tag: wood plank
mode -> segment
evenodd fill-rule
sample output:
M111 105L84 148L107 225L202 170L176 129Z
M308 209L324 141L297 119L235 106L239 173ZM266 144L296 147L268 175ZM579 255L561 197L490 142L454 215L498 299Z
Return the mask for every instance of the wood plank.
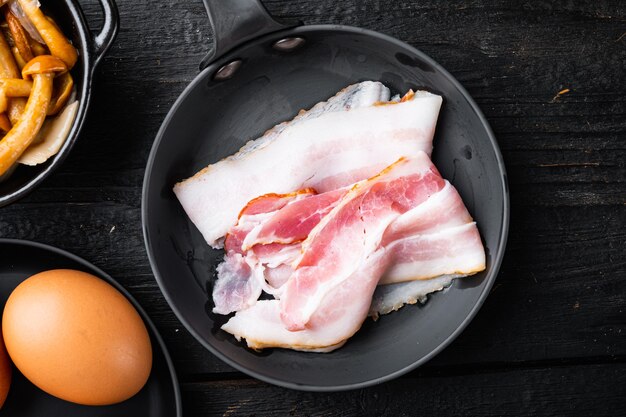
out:
M298 416L335 417L439 415L498 416L552 416L573 415L616 416L626 414L626 365L616 365L596 365L506 370L498 372L489 371L469 374L460 373L443 378L432 374L416 374L374 387L350 392L318 394L293 391L250 380L240 380L188 383L182 384L185 416Z

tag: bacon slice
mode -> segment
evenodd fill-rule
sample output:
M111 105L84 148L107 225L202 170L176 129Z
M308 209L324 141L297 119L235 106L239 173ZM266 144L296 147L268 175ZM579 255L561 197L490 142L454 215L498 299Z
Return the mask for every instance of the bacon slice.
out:
M223 328L255 349L279 347L318 352L330 351L340 346L359 329L368 314L375 317L396 310L405 304L423 300L426 294L447 287L454 278L473 274L485 268L485 254L476 226L455 189L441 177L426 155L410 160L402 159L378 175L353 187L310 233L302 244L303 252L295 264L295 270L284 285L280 300L260 301L235 315ZM395 284L379 285L381 278Z
M289 193L283 194L270 193L255 198L249 201L239 213L237 224L229 230L225 238L224 248L227 253L233 251L242 254L244 250L243 245L245 239L251 231L258 227L263 225L265 221L273 216L283 208L291 203L298 202L317 193L313 188L308 188Z
M349 191L345 188L310 196L288 204L276 211L269 217L255 226L246 236L241 247L246 250L257 245L266 245L272 243L280 243L285 244L303 241L307 238L312 229L337 205L342 197Z
M444 187L426 201L398 217L386 230L381 241L381 245L394 253L390 266L381 279L380 284L388 284L453 274L470 275L485 269L485 254L478 230L456 189L446 180Z
M224 261L217 268L218 278L213 289L214 313L227 314L244 309L254 304L263 290L276 296L280 295L280 289L294 271L291 265L300 255L301 247L300 243L328 212L336 205L348 189L342 189L316 195L314 189L306 189L287 194L269 194L252 199L240 212L238 224L228 232L225 242L226 255Z
M221 239L237 221L237 213L252 197L271 192L284 193L309 187L324 192L343 187L372 176L402 156L411 157L422 151L431 153L433 136L442 98L427 92L418 92L404 102L381 106L373 103L388 100L388 91L381 83L366 82L349 87L326 103L322 103L288 123L279 125L260 138L247 144L236 154L210 165L192 177L175 185L174 191L185 211L211 246L221 248ZM354 100L356 95L365 99Z
M389 267L380 280L380 284L387 284L418 280L425 280L444 275L471 275L485 269L485 252L476 226L474 222L449 228L436 233L417 235L396 241L385 248L392 254Z
M271 291L271 287L266 284L265 268L262 264L270 264L272 269L286 262L290 262L299 255L299 247L285 247L285 245L269 245L251 253L244 252L242 248L243 240L251 230L285 206L292 202L296 202L315 193L311 188L292 193L284 194L269 194L252 199L240 212L238 224L230 230L225 240L226 255L224 261L216 269L218 278L213 288L212 295L215 306L213 312L226 315L236 311L242 310L256 303L263 290ZM274 273L273 282L280 282Z
M353 274L334 289L331 297L324 298L305 329L300 331L290 331L286 329L281 318L279 300L261 300L249 308L238 312L221 328L234 336L239 340L244 337L248 346L253 349L261 349L275 347L314 352L329 352L342 346L346 340L358 331L367 315L373 292L384 265L375 256L357 268Z
M245 339L248 347L257 350L276 347L302 351L323 353L331 351L343 345L346 339L337 340L336 334L344 334L345 324L340 320L318 329L312 329L299 332L291 332L285 329L280 318L278 300L261 300L248 309L239 312L222 326L223 330L234 335L238 340Z
M349 278L368 257L375 252L388 225L401 215L423 202L443 188L445 183L426 154L422 152L412 159L402 158L376 176L355 186L341 201L312 231L303 245L303 255L297 264L294 274L285 285L281 295L281 318L286 328L292 331L305 329L312 315L326 296L336 287Z
M212 290L212 296L215 306L212 312L225 315L248 308L256 303L262 292L262 284L260 280L256 279L252 269L242 254L233 252L227 255L226 259L216 267L218 278Z

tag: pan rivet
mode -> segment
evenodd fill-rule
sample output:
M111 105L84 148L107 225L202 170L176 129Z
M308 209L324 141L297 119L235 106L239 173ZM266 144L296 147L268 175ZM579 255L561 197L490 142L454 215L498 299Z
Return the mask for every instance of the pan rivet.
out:
M237 59L226 64L217 70L213 78L215 80L219 81L223 81L231 78L240 67L243 60Z
M290 52L300 47L305 43L305 39L298 37L292 37L288 38L284 38L277 41L273 44L273 48L280 51L285 52Z

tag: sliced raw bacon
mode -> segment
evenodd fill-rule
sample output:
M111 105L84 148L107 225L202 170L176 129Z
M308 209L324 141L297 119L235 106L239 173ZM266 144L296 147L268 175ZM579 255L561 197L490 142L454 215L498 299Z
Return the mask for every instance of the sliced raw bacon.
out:
M445 179L445 185L441 190L432 196L426 201L398 217L385 231L381 244L384 246L394 241L419 234L429 233L443 230L449 227L457 226L473 222L473 220L456 189Z
M218 278L212 290L212 297L215 305L213 312L219 314L226 315L236 311L243 310L255 304L262 293L262 286L260 280L254 279L254 274L252 269L242 254L233 252L227 255L224 261L217 266L217 270Z
M360 327L368 315L376 317L425 299L426 294L448 287L454 279L476 273L485 268L485 255L478 229L454 187L444 180L430 160L433 136L442 98L424 90L390 98L390 90L378 82L367 81L349 86L329 99L301 112L293 119L275 126L258 139L250 141L235 154L208 166L190 178L175 185L174 191L184 210L211 247L225 249L225 259L217 268L218 278L213 289L214 312L220 314L236 313L222 328L255 349L277 347L316 352L327 352L342 346ZM263 292L274 296L275 300L258 300Z
M321 103L287 123L279 125L260 138L247 144L236 154L210 165L192 177L175 185L174 191L185 211L211 246L221 248L221 239L237 221L237 213L252 197L271 192L285 193L312 186L319 192L335 190L372 176L401 157L414 157L420 151L431 152L433 135L442 100L440 96L421 91L409 96L405 101L387 105L373 105L389 99L389 90L378 82L364 82L347 88L325 103Z
M311 230L337 205L339 201L347 192L348 188L343 188L324 193L310 196L288 204L275 212L266 220L261 222L246 235L243 244L243 249L246 250L260 244L280 243L284 244L303 241L307 238Z
M222 328L239 339L244 338L250 348L280 347L317 352L330 351L340 346L359 329L368 314L375 317L400 308L405 304L423 300L426 294L447 287L454 278L473 274L485 268L485 255L477 228L455 189L441 177L426 155L410 160L401 159L375 177L354 186L309 234L301 245L303 252L295 264L295 270L289 278L284 264L280 266L284 285L279 300L261 301L238 313ZM382 279L393 284L377 286Z
M298 331L288 331L280 317L280 300L261 300L249 308L238 312L221 329L232 334L239 340L244 338L249 348L258 349L276 347L315 352L329 352L343 345L347 339L354 335L360 328L367 315L376 283L382 271L383 264L375 256L358 266L351 276L335 287L331 295L323 299L304 330Z
M281 294L281 318L286 328L292 331L305 329L311 317L327 294L350 277L365 260L377 250L386 227L402 214L417 206L442 189L445 183L426 154L422 152L412 159L402 158L371 179L356 185L344 196L340 202L312 231L302 245L303 254L297 263L295 272L287 282Z
M325 353L333 350L343 345L346 339L337 340L336 334L343 334L344 325L341 320L319 329L296 332L291 332L285 329L280 318L278 300L261 300L246 310L240 311L226 323L222 326L223 330L235 336L238 340L245 339L248 347L257 350L268 348L284 348L301 351Z
M393 254L392 264L381 278L380 284L388 284L408 281L428 279L442 275L457 274L470 275L485 268L485 254L478 230L456 189L446 179L444 187L426 201L398 217L386 230L380 244Z
M243 244L244 240L251 231L257 227L263 225L264 221L270 218L277 212L291 203L296 202L316 194L315 190L311 188L308 188L289 193L283 194L270 193L255 198L249 201L239 213L238 217L237 224L228 231L224 244L224 248L227 253L233 251L239 253L243 253Z
M213 312L224 315L247 308L255 303L261 294L262 290L270 291L271 287L267 287L265 268L262 264L269 264L272 269L284 263L293 261L299 254L299 247L288 247L284 245L268 245L250 254L244 252L242 248L243 241L249 232L256 226L290 203L299 201L304 198L316 194L314 189L305 189L296 192L285 194L268 194L252 199L239 213L237 225L230 230L225 240L226 255L224 261L216 269L218 278L213 288L212 295L215 306ZM277 283L279 279L273 273L272 280Z
M485 252L476 226L474 222L463 225L448 228L436 233L417 235L396 241L386 247L386 250L392 254L390 265L380 280L380 284L387 284L418 280L425 280L444 275L471 275L485 269Z
M311 188L287 194L268 194L251 200L240 213L237 225L228 232L225 242L226 257L218 267L218 279L214 287L213 296L215 307L213 311L219 314L228 314L248 307L256 302L263 290L278 297L281 288L293 271L291 264L299 258L301 247L299 243L307 237L309 233L336 204L348 189L340 189L317 195Z

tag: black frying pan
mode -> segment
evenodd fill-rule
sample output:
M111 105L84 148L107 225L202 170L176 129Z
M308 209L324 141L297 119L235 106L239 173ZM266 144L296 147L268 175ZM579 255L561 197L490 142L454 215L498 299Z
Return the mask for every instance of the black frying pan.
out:
M453 77L431 59L412 47L388 36L359 28L331 25L290 27L275 22L257 0L204 0L214 29L215 50L203 63L203 70L182 94L166 118L156 138L146 170L142 206L144 235L151 264L160 288L177 316L202 345L233 367L265 381L290 388L321 391L349 389L375 384L403 374L430 359L454 339L474 316L491 288L502 259L508 227L508 197L504 165L494 137L484 117L467 93ZM276 349L256 353L219 329L224 319L211 313L212 304L210 294L215 267L224 253L209 248L183 211L172 191L173 183L190 176L203 167L237 151L245 142L261 135L265 130L328 97L349 84L364 80L380 80L397 93L422 87L442 95L444 102L436 133L434 161L442 174L456 186L477 222L487 250L488 270L473 277L457 281L448 289L435 295L423 306L408 306L375 322L368 320L360 331L343 347L329 354L315 354Z
M119 22L117 7L114 0L98 0L102 7L104 16L101 32L94 34L90 32L80 5L77 0L41 0L43 12L53 17L64 33L72 42L79 52L79 58L71 73L74 80L76 99L80 101L79 107L73 124L67 139L58 153L43 164L32 167L18 165L12 175L0 183L0 207L11 203L24 196L31 191L56 169L66 158L77 139L85 120L92 90L91 85L96 67L114 40L118 30Z

